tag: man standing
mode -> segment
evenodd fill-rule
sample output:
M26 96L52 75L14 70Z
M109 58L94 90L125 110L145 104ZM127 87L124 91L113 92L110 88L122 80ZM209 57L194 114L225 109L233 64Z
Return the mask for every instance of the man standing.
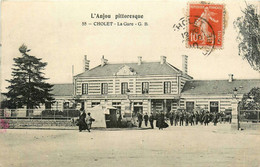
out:
M153 130L154 128L154 124L153 126L154 118L154 117L152 113L151 114L149 118L150 125Z
M208 126L209 120L210 119L209 116L209 112L206 112L206 113L203 118L204 122L204 125L207 126Z
M184 116L184 111L181 111L180 114L180 126L183 126Z
M175 113L171 110L169 114L169 117L171 126L173 126L174 114Z
M139 112L138 111L138 116L139 128L141 128L142 123L143 119L143 115Z
M192 127L194 124L194 113L192 111L189 116L189 121Z
M144 116L145 125L147 128L148 121L148 117L147 112Z
M213 120L214 126L216 126L218 121L218 113L215 113L214 111L213 116Z
M176 110L174 114L174 118L175 126L179 125L178 124L179 118L179 112L177 111Z
M93 121L94 121L96 120L91 117L91 113L88 113L88 114L86 118L86 123L88 128L87 129L90 133L91 126Z
M121 124L122 118L120 111L117 111L117 127L120 128L121 128Z
M188 126L189 120L189 113L187 111L184 113L185 125L186 126Z

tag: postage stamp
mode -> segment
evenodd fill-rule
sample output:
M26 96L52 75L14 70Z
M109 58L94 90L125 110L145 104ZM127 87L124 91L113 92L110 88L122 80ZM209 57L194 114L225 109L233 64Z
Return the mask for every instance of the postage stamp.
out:
M211 4L193 3L189 3L188 8L188 14L189 18L188 19L188 38L187 42L188 46L192 47L197 46L197 47L210 48L222 48L223 46L223 36L224 32L223 28L224 20L224 5L220 4Z

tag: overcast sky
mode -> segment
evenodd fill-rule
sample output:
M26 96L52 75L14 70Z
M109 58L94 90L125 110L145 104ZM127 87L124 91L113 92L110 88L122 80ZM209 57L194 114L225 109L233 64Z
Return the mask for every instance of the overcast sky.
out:
M196 49L186 48L181 35L185 30L177 32L173 30L172 26L179 22L180 18L187 16L187 1L148 1L144 0L140 1L133 0L129 1L79 1L75 2L63 1L36 2L24 1L6 1L2 3L1 18L1 22L2 26L1 31L2 42L1 55L1 87L2 91L6 91L5 87L9 85L4 79L11 79L11 69L13 62L13 58L20 56L18 49L21 44L26 44L31 51L29 53L34 56L41 58L48 64L45 70L46 75L51 83L72 83L72 65L74 65L74 75L83 72L83 59L86 54L90 62L90 67L92 68L100 64L100 59L103 54L109 63L117 62L137 62L137 57L142 55L143 61L159 61L162 55L166 56L169 63L180 69L182 68L181 55L188 55L188 73L196 79L227 79L229 73L234 74L234 78L245 79L260 78L260 73L253 70L245 60L238 56L238 44L236 41L237 32L234 30L233 23L236 17L242 15L240 9L245 6L245 1L215 1L215 3L225 4L226 13L225 18L225 30L223 49L214 50L210 55L204 56L202 50ZM81 26L84 21L88 23L101 22L126 22L130 23L147 22L149 26L92 26ZM125 19L115 20L114 16L119 13L124 14L136 14L143 15L144 19ZM104 20L91 18L91 13L106 14L110 14L113 18ZM257 1L250 1L249 3L257 3Z

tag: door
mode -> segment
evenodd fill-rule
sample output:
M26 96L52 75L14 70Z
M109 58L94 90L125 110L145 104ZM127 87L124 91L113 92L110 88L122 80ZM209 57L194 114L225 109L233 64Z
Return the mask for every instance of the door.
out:
M105 116L107 128L113 128L117 127L117 123L116 110L114 109L109 109L109 114L105 114Z
M193 112L194 110L194 102L186 102L186 111L189 112Z
M217 113L219 110L219 102L217 101L211 101L210 104L210 112L213 113Z

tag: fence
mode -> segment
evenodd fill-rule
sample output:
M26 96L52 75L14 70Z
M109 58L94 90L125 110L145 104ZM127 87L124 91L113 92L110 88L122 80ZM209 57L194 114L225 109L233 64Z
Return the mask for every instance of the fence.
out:
M239 113L240 111L239 117L239 121L242 122L246 122L259 123L260 119L259 121L260 115L260 110L240 110Z
M0 118L3 119L55 119L70 119L75 117L79 117L80 113L80 111L79 110L71 109L64 109L63 111L59 110L51 110L33 109L0 109Z

